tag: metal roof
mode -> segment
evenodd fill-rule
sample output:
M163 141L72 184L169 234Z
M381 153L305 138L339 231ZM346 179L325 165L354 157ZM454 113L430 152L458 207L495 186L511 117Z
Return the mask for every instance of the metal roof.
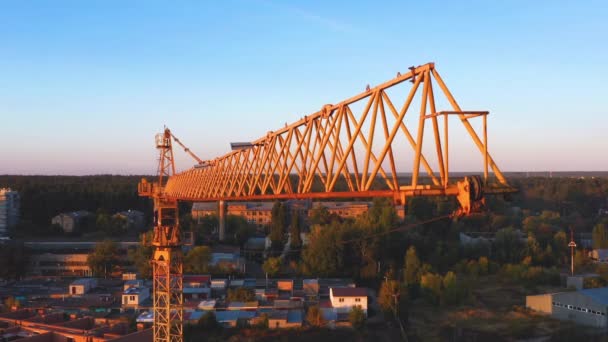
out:
M598 288L579 290L578 292L581 294L590 298L594 301L600 303L604 305L608 305L608 287L600 287L602 288Z
M341 287L337 287L335 288L331 288L330 290L334 297L366 297L367 295L367 289L365 288L361 288Z
M256 313L255 311L247 311L235 310L233 311L217 311L215 312L217 321L221 323L231 321L235 321L239 319L251 319L255 317Z

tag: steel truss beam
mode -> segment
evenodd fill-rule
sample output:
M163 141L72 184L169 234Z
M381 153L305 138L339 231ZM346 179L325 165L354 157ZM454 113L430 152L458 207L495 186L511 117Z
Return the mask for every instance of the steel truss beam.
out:
M164 194L169 198L192 201L285 199L296 198L373 197L378 196L394 197L397 202L403 202L405 196L454 194L458 190L454 182L450 183L448 145L448 115L457 115L481 153L486 188L490 192L508 192L512 190L498 167L487 151L486 112L462 111L434 67L433 62L414 68L404 74L335 105L326 105L319 111L254 141L250 147L236 150L221 157L204 162L203 165L169 177ZM412 176L408 183L401 183L397 175L396 158L409 150L413 163ZM404 120L419 93L418 125L414 137ZM452 108L441 112L436 111L434 80ZM478 116L483 116L483 142L469 121ZM426 119L431 120L433 139L424 140ZM424 143L434 145L433 152L425 156L423 148ZM409 91L396 90L398 85L407 85L406 81L413 83ZM420 174L421 164L430 184L424 184ZM442 138L438 117L443 117L444 129ZM394 88L398 95L389 96L389 88ZM363 105L363 109L355 114L356 105ZM399 110L394 105L398 100L403 104ZM401 146L398 140L406 140L406 146ZM493 172L493 179L489 178L489 167ZM407 93L405 100L396 97ZM437 170L433 170L432 163L437 164Z

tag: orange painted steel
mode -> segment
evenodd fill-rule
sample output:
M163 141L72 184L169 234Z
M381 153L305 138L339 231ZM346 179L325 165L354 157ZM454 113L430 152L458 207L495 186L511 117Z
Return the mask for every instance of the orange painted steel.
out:
M405 203L405 197L419 195L456 195L459 191L456 182L450 183L448 143L448 115L456 115L480 151L480 166L483 171L484 191L488 193L514 192L487 150L486 111L462 111L432 63L412 68L408 72L335 105L325 105L321 110L254 141L250 145L214 159L203 162L197 158L198 166L169 177L164 191L167 198L191 201L294 199L315 198L393 197L396 203ZM409 151L412 162L411 177L397 177L398 159ZM404 120L413 107L415 98L419 103L416 132L414 137ZM437 84L451 108L437 112L433 84ZM469 121L479 116L483 118L482 140ZM432 120L433 139L424 140L426 119ZM439 128L439 117L443 117L444 125L443 139ZM423 154L423 146L433 147L428 155ZM403 101L399 111L395 106L396 101ZM426 173L426 179L420 173L421 165ZM489 169L494 172L490 180ZM356 106L364 106L357 112ZM437 171L431 166L435 162Z

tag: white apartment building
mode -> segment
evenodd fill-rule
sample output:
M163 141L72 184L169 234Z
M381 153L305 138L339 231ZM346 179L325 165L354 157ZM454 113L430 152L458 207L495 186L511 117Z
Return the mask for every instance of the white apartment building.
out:
M13 227L18 223L19 215L19 196L17 191L14 191L9 188L0 188L0 237L4 237L8 236L9 229Z
M347 313L351 311L354 306L360 306L367 316L368 299L367 298L367 288L341 287L331 287L330 290L330 299L332 307L339 313Z

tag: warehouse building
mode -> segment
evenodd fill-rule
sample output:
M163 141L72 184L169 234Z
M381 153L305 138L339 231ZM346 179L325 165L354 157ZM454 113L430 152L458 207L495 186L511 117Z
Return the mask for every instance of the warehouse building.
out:
M526 296L526 307L541 312L548 314L557 319L571 321L579 324L608 330L608 322L607 318L608 304L608 286L601 288L587 289L576 291L555 293L530 296Z

